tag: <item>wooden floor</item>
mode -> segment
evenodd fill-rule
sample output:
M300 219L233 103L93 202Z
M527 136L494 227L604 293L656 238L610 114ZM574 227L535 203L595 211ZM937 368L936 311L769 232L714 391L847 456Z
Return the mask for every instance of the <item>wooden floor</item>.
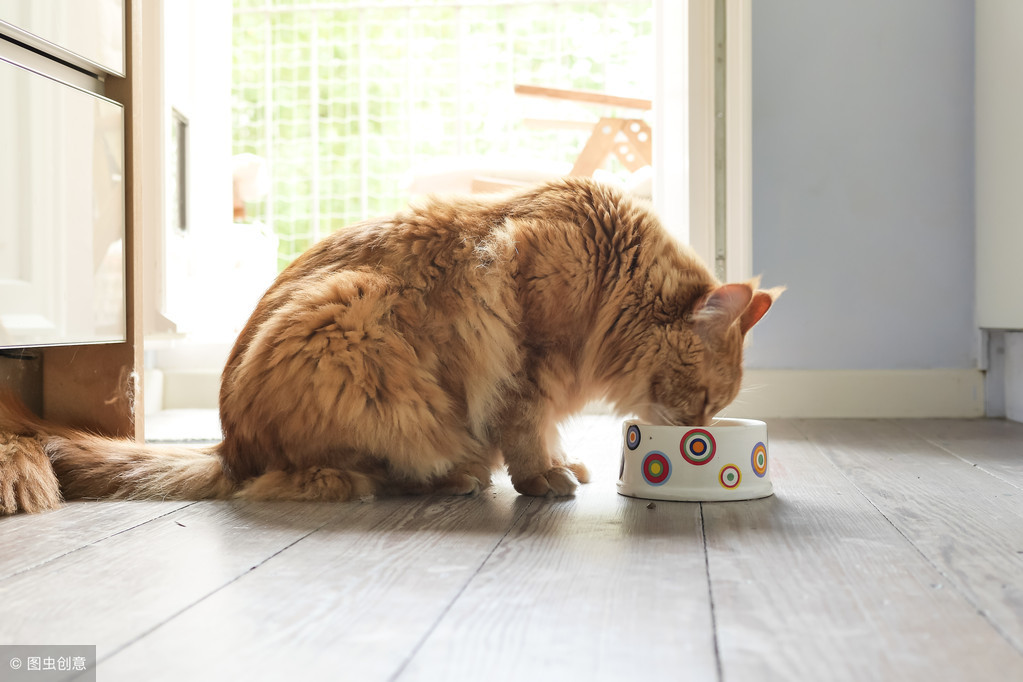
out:
M591 415L577 421L565 432L569 450L590 464L595 480L571 500L530 499L517 496L504 476L477 498L406 498L345 505L146 502L78 502L53 513L0 519L0 644L96 644L100 680L617 680L1023 680L1023 425L996 421L769 421L774 497L751 502L649 504L616 495L620 423Z

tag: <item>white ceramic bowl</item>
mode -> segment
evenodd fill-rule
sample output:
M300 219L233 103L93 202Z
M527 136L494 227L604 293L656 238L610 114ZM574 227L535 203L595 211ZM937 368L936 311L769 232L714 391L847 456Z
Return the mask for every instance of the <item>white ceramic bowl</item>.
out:
M652 425L632 420L624 422L622 454L618 491L622 495L648 499L690 501L718 501L755 499L771 495L773 491L770 475L767 429L765 422L746 419L718 419L711 426L699 427Z

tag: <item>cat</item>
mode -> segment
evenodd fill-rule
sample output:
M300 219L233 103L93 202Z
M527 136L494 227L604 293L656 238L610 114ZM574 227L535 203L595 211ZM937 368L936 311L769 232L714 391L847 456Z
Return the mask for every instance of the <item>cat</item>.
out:
M251 499L340 501L386 494L422 493L473 494L489 485L492 471L503 462L517 491L528 496L567 496L590 477L584 464L570 459L557 443L557 424L593 399L604 399L618 411L655 423L703 425L735 398L740 388L744 336L768 311L781 289L758 290L758 281L721 284L691 250L670 237L646 203L591 179L568 178L511 194L426 199L389 218L368 221L337 232L314 245L284 270L259 302L230 353L222 377L219 406L224 441L206 450L148 445L96 436L41 421L7 397L0 407L0 511L51 509L63 498Z

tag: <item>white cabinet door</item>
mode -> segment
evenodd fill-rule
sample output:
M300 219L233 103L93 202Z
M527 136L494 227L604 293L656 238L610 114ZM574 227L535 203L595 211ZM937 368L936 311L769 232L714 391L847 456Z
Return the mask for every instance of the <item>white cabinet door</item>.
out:
M125 339L123 127L123 108L114 102L64 84L0 59L0 160L0 347L15 347L120 341Z
M89 71L99 73L103 71L117 75L124 75L124 0L0 0L0 32L46 53L60 58Z

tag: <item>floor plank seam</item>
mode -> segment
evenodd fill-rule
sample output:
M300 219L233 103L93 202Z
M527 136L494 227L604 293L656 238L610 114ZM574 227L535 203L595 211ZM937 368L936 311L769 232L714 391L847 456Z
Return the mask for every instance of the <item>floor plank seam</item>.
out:
M143 631L136 636L102 657L97 656L96 664L98 669L99 664L112 658L121 652L139 642L180 616L251 573L320 530L332 521L328 520L282 547L257 563L189 604L168 616L165 620Z
M951 586L1006 643L1022 655L1023 650L1006 631L990 618L985 609L965 591L961 587L955 576L945 571L917 546L915 542L887 515L859 488L853 484L856 489L900 536L904 539L915 552L920 555L926 564L932 567L942 579L944 584Z
M1016 489L1023 491L1023 485L986 468L986 467L963 456L943 444L939 441L933 440L919 433L915 433L907 428L903 427L910 434L920 438L925 442L967 464L981 471L995 479Z
M1023 650L1006 631L990 618L985 610L963 590L954 576L946 572L927 555L869 496L860 486L856 484L828 454L824 448L799 427L798 422L796 425L805 440L813 446L839 473L849 484L907 543L942 579L944 584L948 585L973 608L980 617L1012 648L1023 656ZM906 432L926 441L921 435Z
M704 503L699 503L701 538L704 556L705 570L705 575L707 583L708 599L710 614L716 674L719 681L723 679L723 669L721 656L713 589L709 563L709 551L704 516Z
M140 527L192 506L197 503L193 501L135 524L109 534L72 549L27 566L6 575L0 576L0 583L14 577L37 569L87 548L96 545L126 532Z
M396 670L393 675L388 678L388 682L394 682L403 675L409 665L453 607L480 573L511 532L516 528L519 522L528 510L532 509L537 499L531 498L518 514L512 519L504 533L494 544L483 559L472 573L459 588L421 638L415 644Z
M199 503L198 499L184 503L180 506L145 521L117 531L97 542L105 540L135 529L165 517L190 508ZM160 501L167 501L165 500L157 500Z

